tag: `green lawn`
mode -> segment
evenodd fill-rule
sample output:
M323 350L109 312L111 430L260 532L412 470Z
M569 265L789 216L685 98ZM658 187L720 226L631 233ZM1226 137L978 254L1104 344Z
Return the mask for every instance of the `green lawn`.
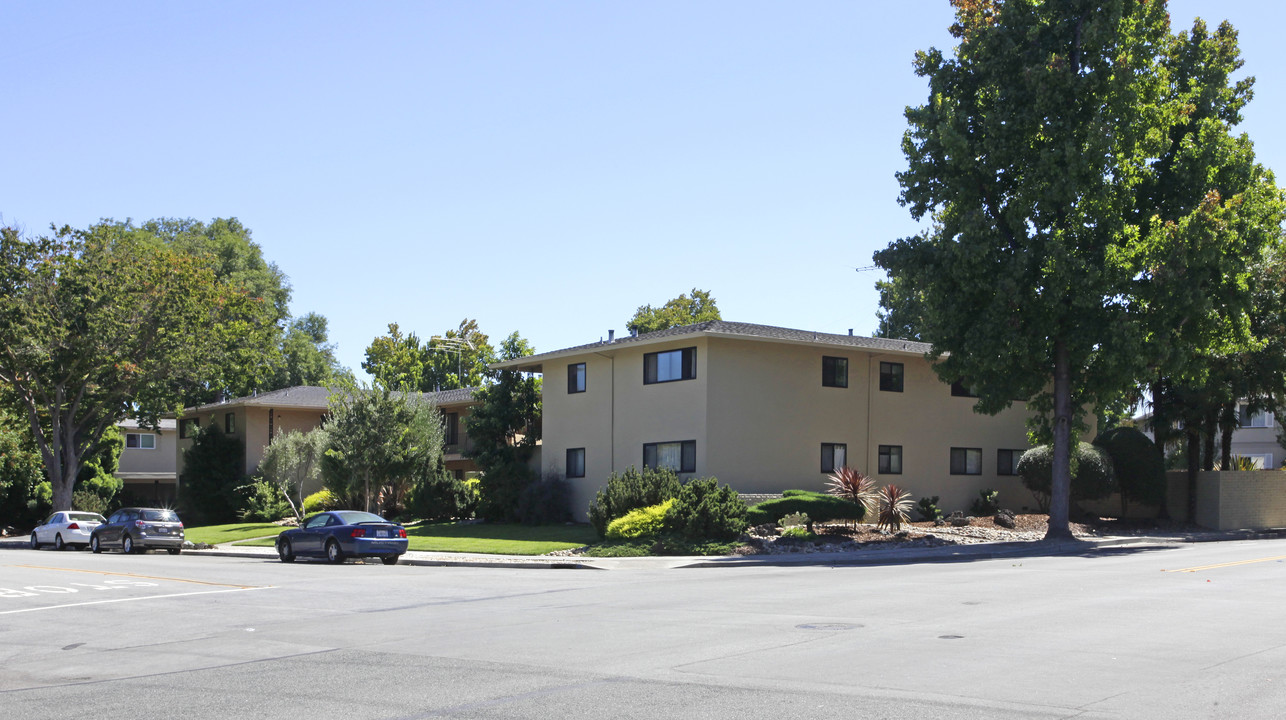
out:
M232 524L185 528L185 538L194 543L207 543L213 545L228 543L240 540L270 536L275 536L288 527L269 523L238 523ZM272 545L271 540L265 544Z
M597 542L597 536L590 525L562 525L528 526L513 524L471 524L433 523L407 527L410 551L459 552L513 555L539 555L554 551L584 546ZM243 543L252 546L274 546L274 541L270 539Z

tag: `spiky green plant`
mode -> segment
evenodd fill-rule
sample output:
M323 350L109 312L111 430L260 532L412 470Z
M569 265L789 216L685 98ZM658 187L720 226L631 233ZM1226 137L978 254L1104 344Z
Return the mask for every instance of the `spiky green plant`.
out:
M895 533L900 530L901 524L909 522L908 512L912 509L911 493L903 490L895 485L891 484L879 489L879 514L877 527L882 530L887 529Z
M1234 455L1231 458L1231 469L1237 471L1249 471L1259 469L1255 463L1254 458L1248 456Z
M879 495L873 480L867 476L847 466L843 466L835 470L828 478L828 492L862 506L866 516L873 514L877 505Z

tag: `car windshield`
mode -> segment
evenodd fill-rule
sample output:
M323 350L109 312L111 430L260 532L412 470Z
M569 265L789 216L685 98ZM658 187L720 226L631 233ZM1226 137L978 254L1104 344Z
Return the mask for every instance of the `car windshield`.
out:
M384 523L388 522L383 518L375 514L357 511L344 511L333 513L342 519L345 524L352 525L367 523Z
M73 512L69 513L70 521L89 522L95 522L102 523L106 521L102 516L95 513L81 512Z
M149 521L172 522L177 522L178 518L173 511L165 510L149 510L140 511L141 519Z

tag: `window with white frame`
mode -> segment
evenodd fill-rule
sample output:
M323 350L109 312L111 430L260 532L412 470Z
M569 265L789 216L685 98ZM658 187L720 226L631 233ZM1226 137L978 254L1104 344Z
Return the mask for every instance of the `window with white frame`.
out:
M155 449L155 445L156 435L149 433L126 433L126 448L150 450Z
M1240 456L1244 458L1249 458L1256 470L1274 469L1272 452L1264 454L1244 454Z

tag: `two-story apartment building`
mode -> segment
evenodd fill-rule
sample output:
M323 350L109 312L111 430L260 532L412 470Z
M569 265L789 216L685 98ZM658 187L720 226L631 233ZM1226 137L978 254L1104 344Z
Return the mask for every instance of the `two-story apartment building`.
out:
M543 472L564 474L573 485L573 510L583 517L590 501L611 473L642 466L670 467L685 477L714 475L743 494L776 493L793 488L822 490L831 471L845 464L871 476L880 484L897 484L917 498L937 495L944 510L967 509L982 488L999 490L1001 502L1016 509L1034 504L1013 471L1026 447L1026 403L1020 402L996 416L976 415L968 389L941 382L926 358L929 344L815 332L735 322L713 321L543 353L493 365L543 374Z
M278 434L294 430L306 432L320 426L328 411L329 388L314 386L297 386L186 409L179 420L176 446L177 466L180 477L183 469L183 453L191 446L198 427L215 427L242 440L244 448L244 472L248 475L255 472L263 458L265 449ZM476 464L464 455L471 446L462 421L475 403L472 387L424 394L426 398L432 400L443 415L445 435L444 458L446 468L460 478L476 470ZM319 488L306 488L307 493L315 491Z
M146 503L160 506L172 506L176 498L176 446L177 442L176 421L172 419L161 419L157 428L141 426L136 420L122 420L116 425L124 436L125 443L120 455L118 467L114 475L123 482L123 492L134 502Z

